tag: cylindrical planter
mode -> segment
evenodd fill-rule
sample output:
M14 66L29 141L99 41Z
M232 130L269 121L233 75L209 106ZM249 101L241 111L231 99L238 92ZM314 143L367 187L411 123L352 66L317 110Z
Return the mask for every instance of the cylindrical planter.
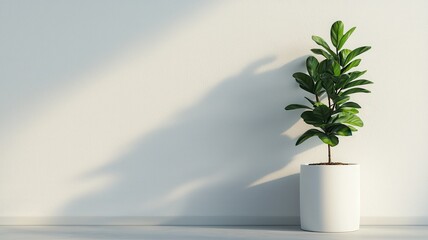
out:
M360 167L356 164L351 164L347 165L301 165L300 180L300 212L301 228L304 230L322 232L345 232L358 230L360 223Z

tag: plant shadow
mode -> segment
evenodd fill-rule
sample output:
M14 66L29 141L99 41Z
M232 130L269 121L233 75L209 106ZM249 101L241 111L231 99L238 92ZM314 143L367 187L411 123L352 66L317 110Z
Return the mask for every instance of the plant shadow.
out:
M84 176L80 180L105 176L114 176L114 182L103 190L93 192L70 202L59 214L63 216L104 216L108 215L123 216L175 216L160 224L172 225L187 222L181 217L192 216L240 216L244 217L259 216L286 216L297 217L299 209L299 191L298 174L288 174L255 186L251 185L259 179L289 165L295 155L315 146L315 142L309 142L304 146L294 147L295 140L281 134L295 124L298 120L298 115L283 111L286 104L301 102L301 93L291 76L295 71L304 71L304 57L298 58L278 68L260 72L261 69L274 61L274 57L267 57L251 63L239 73L221 82L198 102L179 114L170 124L141 137L129 150L110 163Z

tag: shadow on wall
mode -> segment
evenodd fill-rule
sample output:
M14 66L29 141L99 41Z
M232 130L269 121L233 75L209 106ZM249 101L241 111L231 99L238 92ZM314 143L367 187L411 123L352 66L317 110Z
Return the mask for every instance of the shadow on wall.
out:
M297 122L299 114L291 114L284 111L285 104L301 101L301 93L291 76L296 71L304 71L304 58L297 59L279 68L258 73L259 69L271 62L274 58L265 58L251 64L236 75L224 80L196 104L180 114L171 125L156 130L138 140L128 151L109 164L85 176L82 180L104 176L113 176L115 180L109 187L82 197L71 202L59 215L72 216L80 215L99 216L114 215L118 216L298 216L299 207L298 174L286 176L255 186L249 186L259 179L288 165L296 154L315 146L315 141L302 146L294 147L295 140L280 134ZM180 222L178 217L170 223Z
M0 31L3 35L0 39L0 72L3 79L0 83L1 94L0 95L0 128L31 118L29 111L38 103L45 101L50 96L63 88L67 88L76 84L81 84L75 79L81 79L81 75L98 67L108 59L113 59L136 40L147 48L178 22L198 9L211 4L205 1L190 0L180 1L180 4L173 4L168 0L146 1L126 1L115 1L94 0L90 1L24 1L2 1L0 9Z

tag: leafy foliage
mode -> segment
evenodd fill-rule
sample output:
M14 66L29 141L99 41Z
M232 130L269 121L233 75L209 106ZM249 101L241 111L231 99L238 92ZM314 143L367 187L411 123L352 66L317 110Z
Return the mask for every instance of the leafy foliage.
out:
M353 131L357 131L357 127L363 127L363 122L357 115L361 106L354 102L350 101L352 95L356 93L369 93L370 91L360 86L374 83L365 79L358 79L367 71L350 71L361 63L361 59L354 59L371 48L368 46L359 47L354 50L343 48L347 40L355 30L355 26L344 33L344 24L340 21L336 21L332 26L330 32L330 37L333 48L322 38L318 36L312 36L312 40L322 48L310 49L315 54L320 55L324 58L320 61L313 56L309 56L306 61L307 73L298 72L292 75L301 88L312 95L313 99L304 96L310 102L311 106L299 104L291 104L286 107L285 110L306 109L301 115L304 122L314 127L301 135L295 144L298 145L310 138L316 136L323 142L329 146L334 147L340 142L338 136L351 136Z

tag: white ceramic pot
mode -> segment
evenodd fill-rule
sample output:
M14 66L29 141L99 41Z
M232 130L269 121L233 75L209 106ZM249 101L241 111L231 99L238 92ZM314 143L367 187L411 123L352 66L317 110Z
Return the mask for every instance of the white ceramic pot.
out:
M355 231L359 229L360 221L360 166L355 163L350 165L301 165L300 180L300 210L301 228L304 230L322 232L342 232Z

